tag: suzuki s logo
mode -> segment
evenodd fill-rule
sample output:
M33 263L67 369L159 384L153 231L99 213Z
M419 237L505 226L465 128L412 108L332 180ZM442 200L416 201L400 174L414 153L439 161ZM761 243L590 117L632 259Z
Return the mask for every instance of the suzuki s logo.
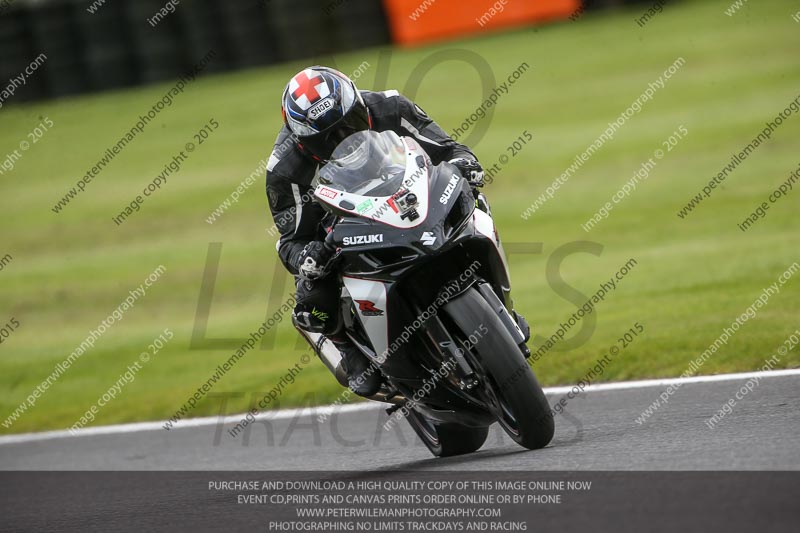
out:
M348 245L365 244L379 243L383 242L384 238L384 234L375 234L371 235L367 235L349 236L343 238L343 245L348 246Z
M447 204L454 191L455 190L460 178L456 175L452 176L439 200L441 204Z
M436 236L431 232L425 232L422 234L421 241L422 243L427 246L432 246L436 240Z

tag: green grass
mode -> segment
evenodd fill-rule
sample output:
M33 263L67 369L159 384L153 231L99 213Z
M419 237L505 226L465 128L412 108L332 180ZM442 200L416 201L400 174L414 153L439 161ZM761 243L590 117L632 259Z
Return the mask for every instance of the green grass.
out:
M800 118L790 119L684 221L675 213L800 91L800 70L797 65L800 26L791 19L791 3L777 0L746 4L733 18L722 14L729 1L671 3L642 29L633 22L643 8L586 15L576 21L392 53L387 86L373 86L382 60L378 49L335 57L338 68L350 73L365 59L371 66L358 82L363 89L401 89L422 59L439 50L460 48L483 56L501 81L523 61L532 66L499 102L485 136L474 150L489 165L527 128L535 140L507 164L488 189L499 229L506 243L543 242L543 253L510 257L516 305L540 335L549 335L577 308L547 283L547 262L560 246L589 239L602 245L602 254L573 253L564 260L560 274L568 285L587 296L631 257L639 263L598 308L596 325L589 341L569 351L552 350L534 368L545 385L574 383L637 320L646 331L608 367L602 381L678 375L770 284L799 257L798 192L772 206L766 218L744 234L735 226L796 168ZM0 157L9 152L46 116L56 124L0 181L1 254L14 256L0 273L0 325L14 317L22 324L0 347L0 422L159 264L168 271L33 407L2 433L67 428L102 395L165 327L176 335L97 417L95 425L170 417L234 350L230 349L189 349L209 242L224 243L206 334L211 338L244 338L264 320L273 283L282 271L266 229L272 225L260 180L213 226L204 220L269 153L280 123L278 100L284 82L304 64L298 63L198 79L58 215L50 208L172 84L27 105L9 105L1 110ZM757 369L799 325L800 279L792 280L701 369L704 374ZM228 401L227 412L242 412L251 404L253 391L268 391L303 352L289 320L279 325L274 349L249 352L216 386L214 392L246 392ZM481 102L478 74L464 62L448 61L436 66L425 78L414 98L450 132ZM527 222L519 214L679 55L687 64ZM111 221L212 116L221 126L141 209L119 228ZM628 180L631 174L682 124L690 131L643 184L588 235L579 227ZM314 360L281 399L281 406L331 402L342 391L320 363ZM219 399L204 399L191 416L219 413ZM291 294L288 282L272 295L271 310ZM779 367L797 367L797 351L782 358Z

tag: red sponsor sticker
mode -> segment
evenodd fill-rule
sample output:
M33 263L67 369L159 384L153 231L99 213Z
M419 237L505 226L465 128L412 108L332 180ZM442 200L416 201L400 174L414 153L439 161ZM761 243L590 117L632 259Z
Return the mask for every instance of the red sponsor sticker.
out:
M319 195L332 199L337 197L336 196L340 193L338 191L324 187L321 187L318 192Z

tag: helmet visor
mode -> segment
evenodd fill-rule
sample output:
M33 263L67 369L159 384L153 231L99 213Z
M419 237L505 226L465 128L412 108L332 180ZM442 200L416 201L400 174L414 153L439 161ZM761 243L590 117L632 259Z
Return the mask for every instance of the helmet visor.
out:
M327 129L314 135L304 136L300 137L300 142L304 148L322 160L328 160L336 146L352 134L369 129L369 120L367 107L357 98L350 110L336 123Z

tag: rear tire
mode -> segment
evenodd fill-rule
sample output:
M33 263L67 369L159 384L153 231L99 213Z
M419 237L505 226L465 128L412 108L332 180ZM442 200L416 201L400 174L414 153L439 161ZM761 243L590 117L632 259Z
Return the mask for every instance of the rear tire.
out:
M453 423L443 423L435 422L412 408L406 418L415 432L435 457L444 457L461 455L477 451L484 443L488 435L488 427L475 428Z
M456 336L461 342L465 355L475 367L476 372L483 374L483 386L487 402L492 406L502 428L518 444L529 449L538 449L548 445L554 434L554 420L547 400L537 380L511 335L506 329L497 315L475 288L471 288L444 306L445 312L459 330ZM489 330L469 347L464 341L470 337L477 338L477 331Z

